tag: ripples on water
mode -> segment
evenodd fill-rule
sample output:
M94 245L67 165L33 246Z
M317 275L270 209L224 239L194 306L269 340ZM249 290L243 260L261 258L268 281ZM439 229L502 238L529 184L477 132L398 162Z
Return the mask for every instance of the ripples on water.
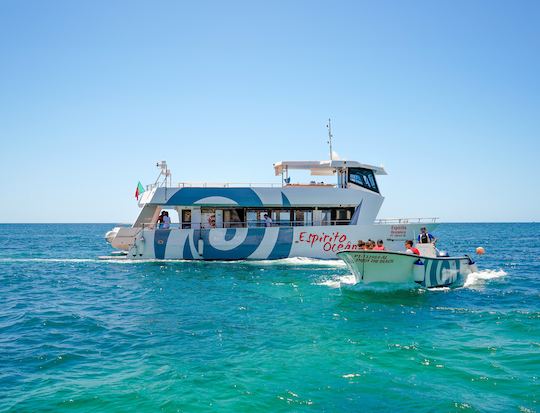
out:
M445 250L470 253L478 244L486 247L487 255L478 261L480 269L460 289L429 289L384 287L353 289L347 268L339 261L330 262L304 259L249 262L105 262L95 259L109 251L101 236L112 225L0 225L0 411L208 411L367 410L430 411L538 411L540 362L540 224L446 224L437 231Z

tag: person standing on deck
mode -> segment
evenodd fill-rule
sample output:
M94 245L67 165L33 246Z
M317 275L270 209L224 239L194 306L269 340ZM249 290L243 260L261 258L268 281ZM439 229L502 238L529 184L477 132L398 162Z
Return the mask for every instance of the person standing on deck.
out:
M162 218L162 223L160 227L163 229L170 229L171 220L167 211L163 211Z
M268 214L264 214L265 227L271 227L273 223L273 222L269 215Z
M163 225L163 218L165 211L161 211L161 212L157 219L156 223L158 224L158 228L160 228L161 229Z

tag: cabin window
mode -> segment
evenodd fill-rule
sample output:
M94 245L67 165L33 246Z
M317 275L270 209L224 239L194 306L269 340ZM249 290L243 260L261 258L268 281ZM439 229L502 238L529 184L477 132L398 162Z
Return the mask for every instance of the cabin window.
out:
M290 210L273 210L272 213L271 217L273 221L273 225L278 226L289 226L290 224L291 214Z
M182 210L182 228L186 228L187 229L191 228L191 210L187 210L186 209Z
M295 210L294 213L294 225L299 226L307 226L312 225L313 221L313 211L311 210Z
M332 217L331 210L321 210L321 225L330 225Z
M334 225L345 225L349 224L350 221L354 212L354 208L342 208L338 209L332 209L331 212L331 224Z
M263 227L265 226L265 222L264 215L267 214L271 217L271 211L267 210L247 210L247 225L250 227Z
M216 209L210 208L203 208L205 209L201 209L201 225L203 229L210 229L215 228L217 227L216 222Z
M350 220L350 217L347 210L343 209L337 209L333 211L334 213L333 220L335 225L340 225L348 223L348 220Z
M235 228L242 227L244 223L245 219L244 214L244 209L227 209L223 211L223 222L225 228Z
M373 170L362 168L348 168L348 181L352 183L375 192L379 193L379 191L374 174Z
M257 226L258 222L258 211L250 210L248 210L247 213L247 225L251 227L253 227Z

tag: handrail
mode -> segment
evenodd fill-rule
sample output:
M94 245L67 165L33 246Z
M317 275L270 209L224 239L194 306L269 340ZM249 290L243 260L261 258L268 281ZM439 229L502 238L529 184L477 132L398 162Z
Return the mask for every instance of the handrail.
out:
M294 183L251 183L229 182L179 182L175 185L167 188L243 188L247 187L252 188L264 187L273 188L280 188L288 186L293 187L334 187L337 185L318 182ZM155 188L162 186L163 185L149 184L146 187L146 191L150 191Z
M373 222L376 224L399 224L420 223L436 223L439 218L437 217L421 217L417 218L416 217L412 218L387 218L377 219Z
M179 182L176 186L181 188L188 187L205 187L203 188L212 187L222 187L226 188L235 187L235 188L242 187L269 187L273 188L278 187L282 187L282 183L249 183L227 182Z
M351 220L327 220L319 222L291 221L280 221L274 222L270 225L266 225L265 221L255 221L235 222L231 221L224 222L222 226L210 226L210 224L200 223L171 223L168 229L194 229L237 228L272 227L285 227L308 226L321 226L344 225L348 225ZM154 230L160 225L156 223L142 223L142 229Z

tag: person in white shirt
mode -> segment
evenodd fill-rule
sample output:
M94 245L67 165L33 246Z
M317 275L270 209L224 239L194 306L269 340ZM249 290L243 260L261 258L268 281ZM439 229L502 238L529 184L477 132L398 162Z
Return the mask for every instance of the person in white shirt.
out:
M269 215L268 214L264 214L265 226L267 227L271 227L273 222Z
M162 219L162 223L161 228L164 229L170 229L171 220L167 211L163 211Z

